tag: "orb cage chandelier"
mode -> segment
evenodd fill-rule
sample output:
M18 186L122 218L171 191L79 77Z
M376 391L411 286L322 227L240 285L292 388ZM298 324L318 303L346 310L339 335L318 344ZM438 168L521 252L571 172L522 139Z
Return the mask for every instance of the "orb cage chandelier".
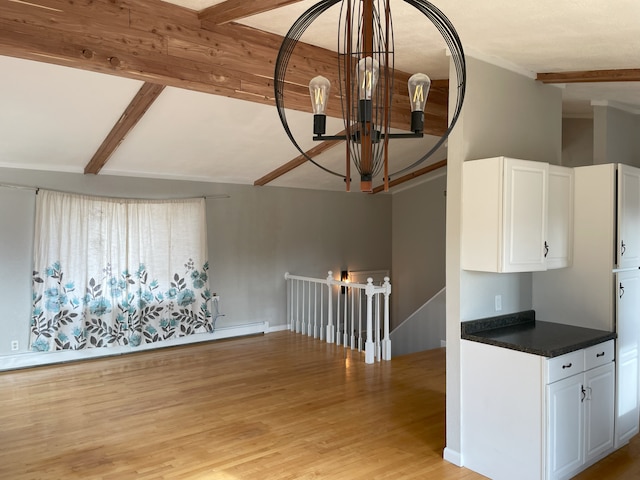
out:
M326 172L343 178L349 192L351 163L356 167L361 179L361 192L372 192L372 181L384 168L384 190L388 192L390 176L404 173L425 161L445 142L456 123L463 104L466 79L466 67L463 49L457 33L450 21L437 7L425 0L403 0L427 17L439 31L447 45L455 67L457 82L457 98L453 115L445 132L431 149L411 165L389 174L388 168L388 144L390 139L423 137L425 106L431 82L427 74L417 73L409 79L408 90L411 107L411 133L390 133L392 94L394 78L394 40L389 0L323 0L311 7L296 20L282 42L275 65L274 82L276 105L281 122L291 142L306 159ZM319 164L299 146L290 129L286 118L284 96L285 76L290 58L300 38L314 20L338 2L342 2L338 38L338 73L344 130L344 135L325 136L327 102L329 98L330 81L320 75L310 80L309 88L314 116L314 140L346 140L346 174L335 172Z

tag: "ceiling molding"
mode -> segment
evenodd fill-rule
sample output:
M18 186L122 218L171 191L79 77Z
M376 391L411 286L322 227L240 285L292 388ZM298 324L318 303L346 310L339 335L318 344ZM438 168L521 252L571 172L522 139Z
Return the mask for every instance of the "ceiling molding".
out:
M288 5L296 3L302 0L228 0L221 3L214 5L203 10L198 13L198 17L202 23L202 27L206 29L216 25L220 25L234 21L257 14L262 13Z
M600 106L613 108L630 113L636 115L640 114L640 108L633 106L613 101L603 101L595 100L591 102L591 106Z
M599 70L577 71L538 73L536 79L543 83L588 83L611 82L635 82L640 81L640 69L611 69L609 70Z
M132 100L85 168L84 174L98 174L113 153L123 141L128 133L132 130L153 103L164 90L165 86L149 83L144 83Z
M465 57L470 57L481 61L527 77L532 79L536 79L536 73L499 57L488 55L470 48L465 48Z

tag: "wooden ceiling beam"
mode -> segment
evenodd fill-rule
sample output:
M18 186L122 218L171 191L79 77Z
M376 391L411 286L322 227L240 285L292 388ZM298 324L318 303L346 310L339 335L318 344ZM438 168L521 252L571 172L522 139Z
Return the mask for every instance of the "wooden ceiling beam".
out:
M291 4L297 3L302 0L228 0L216 5L211 6L199 12L198 16L201 21L202 25L205 29L234 21L257 14L273 10Z
M270 105L274 105L273 80L274 63L282 40L280 36L231 22L236 19L293 3L300 0L227 1L200 13L158 0L34 0L30 2L0 2L0 55L4 55L72 67L144 81L144 85L86 167L85 173L98 173L118 146L166 85ZM285 88L286 108L309 112L307 81L320 73L337 85L337 53L300 42L292 55ZM425 116L425 134L442 135L447 125L448 81L433 81ZM392 107L392 127L407 130L410 123L409 101L404 91L408 74L397 70ZM300 156L255 182L257 186L268 183L306 161L305 156ZM326 113L330 116L342 118L341 99L335 95ZM307 152L313 158L332 146L337 142L325 142Z
M389 188L396 186L414 179L438 169L445 167L447 165L447 161L448 160L444 159L405 175L389 182ZM384 190L384 184L374 188L372 192L373 194L385 191Z
M98 174L113 153L146 112L152 104L164 90L165 86L145 82L130 103L87 165L84 170L84 174Z
M234 23L203 29L195 11L157 0L34 0L30 2L0 2L0 54L77 68L266 104L274 106L273 79L274 63L283 37ZM337 53L300 42L291 57L285 94L286 108L309 112L309 100L306 93L308 80L321 73L337 85ZM439 92L434 81L425 113L425 133L440 136L447 128L448 89L444 88ZM392 127L407 130L410 124L409 102L406 93L405 73L397 71L392 108ZM338 118L342 116L339 97L335 95L326 114Z
M635 82L640 81L640 69L615 69L611 70L601 70L579 71L560 72L550 73L537 73L537 80L547 84L562 83L586 83L609 82Z

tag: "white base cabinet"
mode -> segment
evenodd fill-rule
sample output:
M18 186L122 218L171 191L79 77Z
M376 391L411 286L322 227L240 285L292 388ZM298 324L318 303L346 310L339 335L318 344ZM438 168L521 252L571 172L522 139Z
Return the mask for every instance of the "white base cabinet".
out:
M639 384L638 351L627 351L625 354L621 355L617 361L617 384L618 386L616 408L616 448L622 447L629 442L629 440L639 432Z
M466 340L461 340L461 366L463 390L462 409L462 457L464 466L495 480L553 480L570 478L613 451L614 447L615 369L613 340L552 359Z
M613 361L608 364L564 379L547 386L548 432L547 442L549 459L547 479L562 479L569 478L614 449L614 404L615 374Z
M584 419L584 411L579 402L582 394L583 382L582 375L575 375L547 386L548 430L548 438L547 442L549 454L548 471L547 478L562 478L575 471L584 463L584 435L583 431Z
M586 396L584 400L585 431L584 435L585 443L584 447L585 457L585 463L590 464L595 460L601 458L603 454L610 452L614 446L614 426L615 420L614 416L615 406L615 375L614 362L588 371L584 374L584 382Z

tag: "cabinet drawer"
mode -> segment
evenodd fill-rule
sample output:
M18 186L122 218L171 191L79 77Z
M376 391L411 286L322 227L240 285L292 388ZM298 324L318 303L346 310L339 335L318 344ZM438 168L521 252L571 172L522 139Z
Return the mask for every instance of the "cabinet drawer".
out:
M614 340L610 340L600 344L589 347L584 350L585 358L585 370L589 370L596 367L610 362L614 360Z
M582 373L584 370L584 360L585 358L583 350L578 350L564 355L549 359L547 362L547 378L549 384L578 373Z

